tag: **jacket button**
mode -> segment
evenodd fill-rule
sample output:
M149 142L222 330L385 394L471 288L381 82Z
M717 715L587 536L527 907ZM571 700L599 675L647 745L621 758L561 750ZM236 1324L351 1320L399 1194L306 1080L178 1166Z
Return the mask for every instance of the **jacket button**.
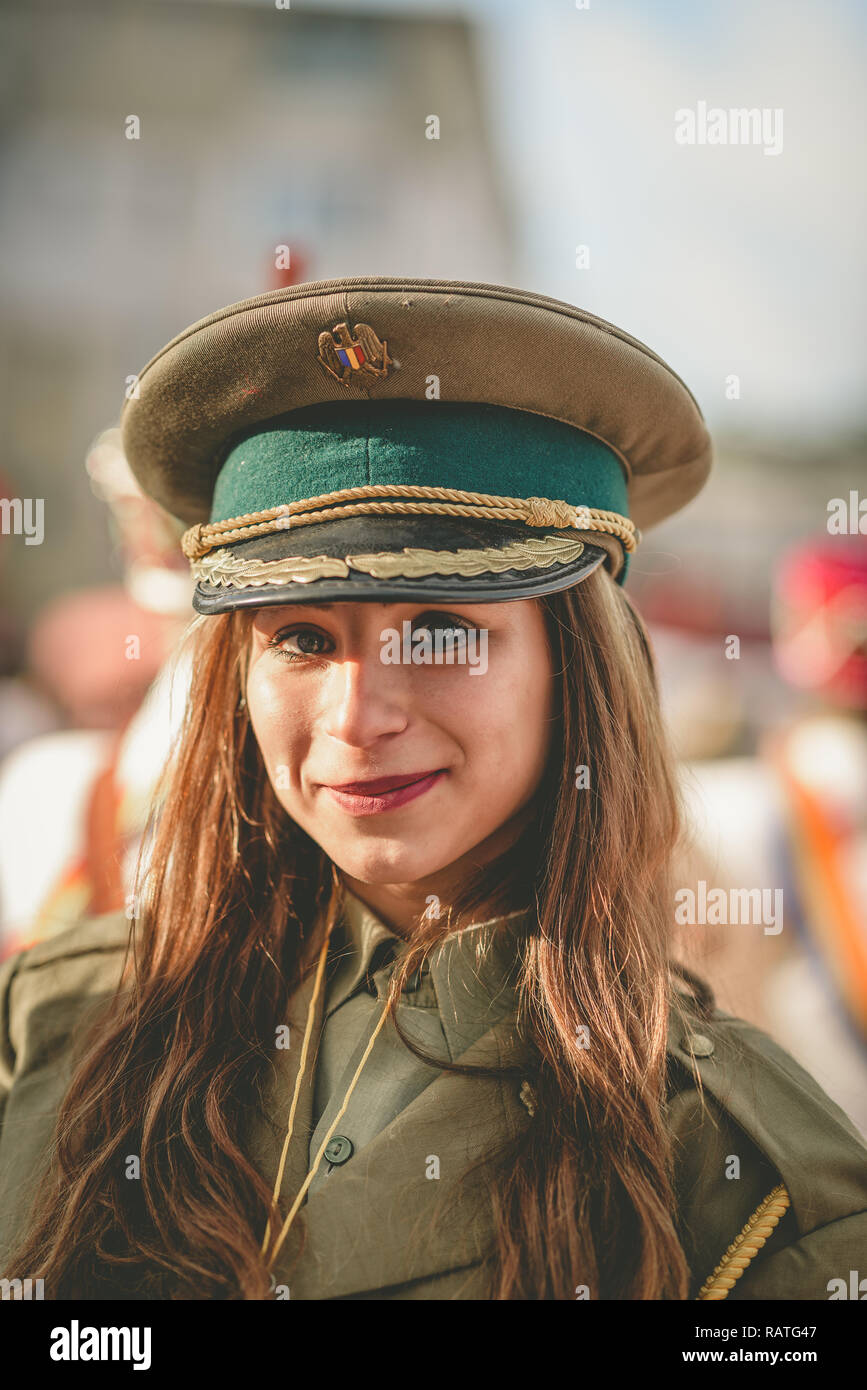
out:
M324 1157L331 1165L340 1165L346 1162L351 1156L353 1152L353 1144L346 1136L335 1135L324 1150Z
M711 1056L714 1052L714 1044L712 1040L705 1035L699 1034L690 1034L687 1040L687 1049L694 1056L703 1058Z

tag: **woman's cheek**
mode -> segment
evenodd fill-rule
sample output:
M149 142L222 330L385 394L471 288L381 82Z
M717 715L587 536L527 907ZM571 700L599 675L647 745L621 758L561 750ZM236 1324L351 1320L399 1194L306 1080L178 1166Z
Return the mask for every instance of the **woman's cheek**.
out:
M282 765L292 760L292 741L297 739L301 720L300 712L294 708L295 702L289 699L285 681L279 679L279 674L253 669L248 680L247 691L247 707L254 733L271 780Z

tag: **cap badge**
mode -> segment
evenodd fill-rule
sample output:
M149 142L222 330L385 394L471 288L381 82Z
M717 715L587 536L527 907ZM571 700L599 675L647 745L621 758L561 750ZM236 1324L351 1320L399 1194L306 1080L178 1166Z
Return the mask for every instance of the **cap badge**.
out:
M347 384L361 374L382 378L386 377L393 362L387 351L387 342L381 341L373 329L365 323L357 323L353 334L346 322L340 322L330 331L320 332L318 339L318 360L331 375L343 384Z

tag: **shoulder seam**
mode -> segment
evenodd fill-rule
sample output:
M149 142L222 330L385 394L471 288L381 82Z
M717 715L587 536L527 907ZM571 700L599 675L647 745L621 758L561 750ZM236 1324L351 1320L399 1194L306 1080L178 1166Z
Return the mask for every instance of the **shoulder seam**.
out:
M803 1242L811 1239L825 1230L859 1217L867 1217L867 1208L862 1208L857 1211L851 1212L833 1219L804 1233L799 1235L792 1241L773 1254L781 1254L796 1247Z
M44 966L87 956L107 954L126 950L129 943L129 921L123 918L122 931L118 931L122 909L115 912L85 919L60 933L55 937L35 942L20 952L20 971L33 972ZM112 928L109 940L101 939L106 933L106 927L101 934L92 930L101 922ZM80 939L86 929L90 930L91 940ZM79 939L63 940L74 934Z
M36 961L27 960L28 952L24 952L19 969L23 971L35 972L45 966L53 965L62 960L70 960L91 955L112 953L125 950L125 942L111 945L95 945L91 947L83 947L45 957Z

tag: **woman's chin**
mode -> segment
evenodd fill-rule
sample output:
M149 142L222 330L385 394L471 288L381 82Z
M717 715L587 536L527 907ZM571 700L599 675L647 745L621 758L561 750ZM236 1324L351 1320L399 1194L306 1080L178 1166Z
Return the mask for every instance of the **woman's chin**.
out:
M360 852L347 848L324 846L330 858L345 875L368 884L408 884L423 880L445 868L458 856L448 851L438 855L432 853L429 845L422 849L392 844L380 847L366 846Z

